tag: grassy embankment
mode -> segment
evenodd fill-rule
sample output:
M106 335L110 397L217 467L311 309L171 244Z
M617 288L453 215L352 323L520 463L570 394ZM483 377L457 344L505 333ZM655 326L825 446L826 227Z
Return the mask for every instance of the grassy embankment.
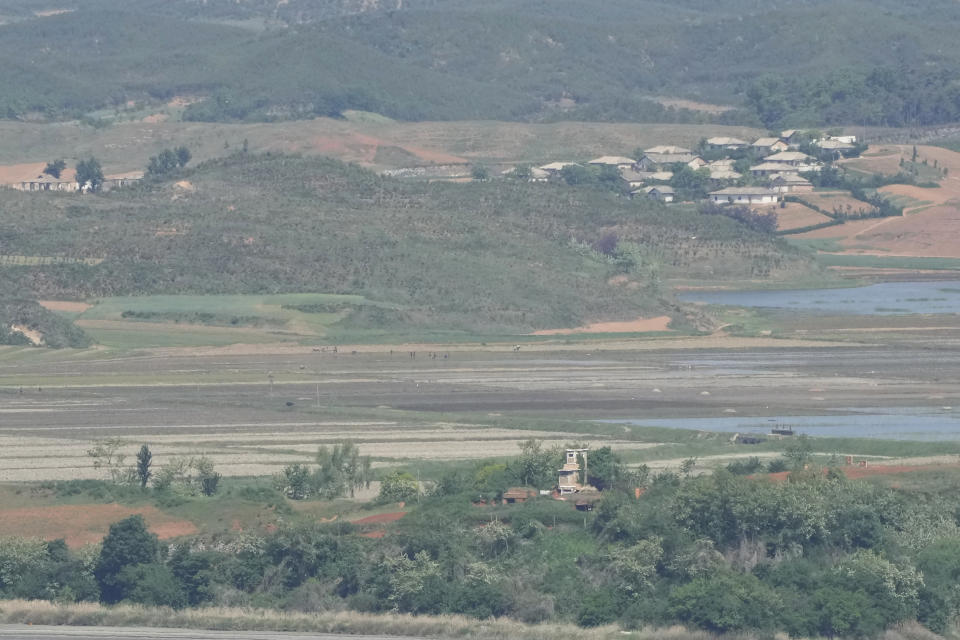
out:
M465 616L449 615L442 616L389 614L366 614L355 612L303 613L219 607L195 608L180 610L124 605L110 607L97 604L58 604L42 601L9 600L0 602L0 620L7 624L92 626L137 626L239 631L277 631L315 633L460 638L476 638L538 640L553 640L559 637L575 637L587 640L604 640L618 638L645 640L706 640L712 636L705 632L687 630L681 627L625 632L615 625L586 629L570 624L544 624L530 625L504 619L480 621Z
M354 612L319 613L303 613L218 607L175 610L131 605L106 606L92 603L76 604L59 604L43 601L8 600L0 602L0 620L7 624L133 627L137 626L234 631L280 631L289 632L480 639L554 640L559 637L574 637L586 640L709 640L720 636L679 626L626 631L615 625L589 629L570 624L523 624L505 619L482 621L463 616L451 615L440 616L391 614L366 614ZM883 632L880 640L932 640L940 637L914 622ZM747 640L759 637L749 633L739 633L734 637Z

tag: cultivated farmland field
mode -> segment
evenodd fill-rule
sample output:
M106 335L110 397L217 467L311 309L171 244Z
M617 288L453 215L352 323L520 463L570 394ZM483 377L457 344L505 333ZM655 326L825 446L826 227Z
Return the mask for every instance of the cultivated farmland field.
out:
M829 222L830 218L808 207L801 203L789 202L783 207L777 209L776 211L778 218L778 231L787 231L824 223Z
M129 456L144 442L153 447L158 465L176 456L207 455L225 476L265 476L295 462L310 463L318 447L350 438L381 467L469 459L502 458L515 455L521 442L534 436L554 445L580 441L613 446L630 461L676 460L689 451L710 452L716 464L744 452L721 436L595 423L594 419L792 415L815 413L840 406L894 406L930 403L960 403L954 387L929 367L929 355L918 359L915 349L956 344L960 338L952 325L902 321L892 336L909 350L899 352L880 345L892 334L877 334L872 318L789 324L788 319L772 320L779 338L683 337L652 340L603 337L538 341L515 350L509 345L369 345L325 350L283 343L215 348L157 348L128 352L107 349L53 352L37 349L5 349L0 355L0 481L55 480L104 477L85 453L97 439L122 438ZM947 352L936 361L949 372L954 365Z
M904 208L904 216L850 221L845 224L810 231L794 237L831 241L836 244L831 253L874 256L871 262L861 266L905 268L905 258L954 259L960 257L960 234L957 223L960 215L960 153L937 147L921 145L916 148L920 157L927 159L930 167L935 160L938 167L948 171L936 189L897 184L881 187L878 192ZM910 161L913 147L909 145L885 145L873 149L862 158L844 161L843 166L856 170L893 174L900 170L899 160ZM828 192L803 194L804 199L830 211L836 206L845 208L849 204L854 211L865 204L861 202ZM926 267L918 260L912 268L941 268L931 261ZM856 265L831 257L829 263Z

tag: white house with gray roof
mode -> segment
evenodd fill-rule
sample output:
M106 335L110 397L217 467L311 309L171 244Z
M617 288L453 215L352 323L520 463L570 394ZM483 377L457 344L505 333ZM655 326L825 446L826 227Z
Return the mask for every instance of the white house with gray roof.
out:
M748 186L746 187L730 187L709 193L709 200L718 204L749 204L772 205L776 204L779 198L779 190L763 187Z

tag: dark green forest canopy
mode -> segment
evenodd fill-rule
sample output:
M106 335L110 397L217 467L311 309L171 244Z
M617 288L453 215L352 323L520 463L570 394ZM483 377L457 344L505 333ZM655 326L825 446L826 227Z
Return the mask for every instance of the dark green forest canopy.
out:
M402 316L389 321L475 329L521 329L567 326L602 318L634 318L648 311L664 311L660 281L665 277L758 278L792 277L814 268L808 258L779 239L756 232L722 216L705 216L643 200L632 200L598 187L578 188L502 180L470 184L414 183L385 178L359 168L326 159L241 154L182 171L177 178L91 196L5 192L0 195L0 253L57 258L31 265L6 264L0 271L0 291L5 295L81 298L111 295L306 292L355 293L396 306ZM625 276L632 286L610 282L616 276ZM157 232L168 227L183 231L173 236ZM600 238L614 238L596 251Z
M953 45L960 5L944 0L909 2L850 0L845 2L725 0L709 3L614 0L598 6L566 0L473 3L459 0L357 2L353 0L270 2L128 0L120 10L108 0L67 0L56 5L73 12L38 18L23 0L2 0L0 15L9 22L0 28L0 115L12 118L39 112L51 118L75 117L95 109L145 97L159 99L186 93L210 98L188 109L184 117L199 120L234 121L338 115L345 109L370 110L409 120L447 119L697 121L728 121L777 127L830 124L919 125L960 120L960 49ZM665 108L649 99L658 95L686 97L743 107L719 116Z

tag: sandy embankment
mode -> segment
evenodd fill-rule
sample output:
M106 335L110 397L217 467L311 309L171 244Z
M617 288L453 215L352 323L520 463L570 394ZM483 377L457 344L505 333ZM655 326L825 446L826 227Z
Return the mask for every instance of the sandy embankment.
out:
M669 331L668 326L672 318L665 315L652 318L641 318L631 321L593 323L585 326L574 328L548 329L535 331L531 335L541 336L560 335L568 335L582 333L590 334L597 333L624 333L657 332Z

